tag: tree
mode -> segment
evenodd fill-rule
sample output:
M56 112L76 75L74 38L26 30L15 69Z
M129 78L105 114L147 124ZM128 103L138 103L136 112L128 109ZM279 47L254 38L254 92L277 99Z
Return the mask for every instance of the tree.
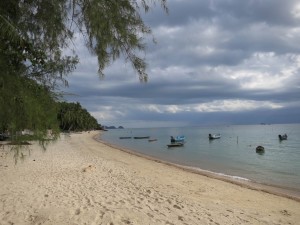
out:
M99 73L103 74L104 68L122 55L130 62L139 75L141 80L146 81L147 77L145 60L137 55L145 49L144 36L151 34L150 28L145 25L141 17L141 11L148 12L150 8L158 2L167 11L165 0L44 0L0 0L0 109L1 113L0 124L0 133L9 130L13 133L24 128L34 129L36 133L45 134L48 128L58 130L59 122L53 119L57 113L55 102L58 98L57 91L60 85L67 85L66 75L74 70L78 60L75 52L67 56L65 49L72 49L72 41L75 35L79 33L84 37L85 43L90 52L98 56Z
M41 85L26 77L18 76L11 74L7 75L2 73L0 80L0 119L0 130L3 131L8 130L11 134L15 134L18 131L25 129L29 129L33 131L37 139L40 139L46 135L48 129L52 130L54 135L58 133L58 129L56 115L57 110L55 101L48 89Z
M57 117L60 123L60 129L64 131L84 131L97 129L102 126L100 126L97 121L93 116L91 116L89 112L80 105L80 103L73 103L61 102L57 104L59 109Z
M152 3L160 2L163 8L167 10L165 0L92 0L2 0L0 4L0 30L2 38L2 42L9 48L9 54L14 56L14 64L18 63L23 65L26 60L26 75L46 85L54 85L57 80L62 80L64 74L68 73L73 70L78 60L75 55L71 56L64 56L62 50L70 46L75 33L79 33L83 35L86 45L90 52L98 56L99 70L101 75L105 67L113 60L118 59L122 53L127 58L143 80L147 79L145 60L139 57L137 53L145 48L143 36L151 33L150 28L145 25L140 14L141 10L148 12Z

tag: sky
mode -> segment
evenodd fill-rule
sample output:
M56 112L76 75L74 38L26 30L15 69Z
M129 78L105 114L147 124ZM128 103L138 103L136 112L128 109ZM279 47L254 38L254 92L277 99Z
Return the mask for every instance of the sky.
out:
M199 126L203 125L279 123L300 123L300 2L295 0L168 0L169 13L167 15L158 4L150 12L143 16L145 24L150 26L157 43L155 44L148 37L146 53L142 53L148 64L147 72L149 77L148 83L140 83L138 75L132 68L130 63L123 59L116 60L104 70L105 77L100 79L97 73L98 67L96 57L89 54L80 38L76 38L76 50L81 62L75 71L68 76L69 88L64 90L70 94L64 95L67 101L78 102L94 116L101 125L112 126L122 126L126 128Z

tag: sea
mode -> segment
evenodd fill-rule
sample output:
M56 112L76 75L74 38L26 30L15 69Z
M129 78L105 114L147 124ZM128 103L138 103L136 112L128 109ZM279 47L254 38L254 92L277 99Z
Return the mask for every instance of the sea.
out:
M208 126L168 128L154 128L112 129L107 132L103 132L99 138L103 141L128 150L163 161L188 167L195 170L206 171L234 179L247 181L279 188L293 192L300 197L300 124L276 124L264 125L220 125ZM185 144L181 147L174 147L170 148L166 145L170 144L170 136L178 136L185 135ZM221 139L210 140L207 135L221 133ZM288 140L279 141L278 134L288 134ZM158 139L150 142L148 139L133 139L138 136L150 136L150 139ZM256 146L263 146L265 150L264 153L256 153ZM129 139L120 139L120 137L132 137Z

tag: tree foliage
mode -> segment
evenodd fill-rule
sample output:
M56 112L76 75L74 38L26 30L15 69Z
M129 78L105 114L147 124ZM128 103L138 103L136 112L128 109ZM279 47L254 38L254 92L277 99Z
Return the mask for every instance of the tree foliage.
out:
M85 44L91 53L97 56L99 65L99 73L103 74L104 68L122 55L130 62L139 75L141 80L147 80L145 59L139 56L140 51L145 50L144 36L151 33L150 28L145 25L141 16L141 11L148 12L150 8L158 2L167 11L166 0L0 0L0 133L8 130L12 133L25 128L34 130L36 134L45 134L48 128L58 132L59 122L56 117L57 113L57 89L62 85L68 86L66 75L74 70L79 60L74 49L73 39L79 34L83 36ZM71 52L68 56L67 52Z
M9 74L1 73L0 82L0 122L0 131L9 131L9 133L14 134L18 131L26 129L32 130L39 140L47 134L47 130L52 129L53 134L57 135L59 127L58 126L56 116L57 110L54 98L47 88L26 77Z
M73 103L61 102L57 104L59 109L57 117L60 123L60 129L64 131L84 131L98 129L101 127L93 116L91 116L89 112L80 105L80 103Z

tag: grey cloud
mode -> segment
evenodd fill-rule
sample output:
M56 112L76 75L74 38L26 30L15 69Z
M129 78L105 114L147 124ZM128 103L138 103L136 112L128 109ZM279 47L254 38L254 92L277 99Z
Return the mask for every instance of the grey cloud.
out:
M97 60L79 45L81 63L76 71L68 78L70 87L64 90L73 94L65 97L71 101L79 101L84 107L96 114L106 111L112 118L98 118L100 123L113 120L129 124L134 121L140 121L138 126L142 126L142 121L149 125L152 120L164 124L186 124L221 123L280 123L299 122L300 109L299 104L300 82L299 75L300 45L298 44L300 36L299 27L299 18L294 17L291 13L297 1L268 0L264 1L254 0L250 1L230 0L218 1L191 0L187 1L169 1L170 14L166 15L158 8L144 16L145 22L151 26L158 42L157 46L149 43L146 55L148 66L149 81L146 85L139 83L137 74L133 71L130 64L125 64L123 59L118 60L105 70L106 76L102 80L97 77ZM179 108L195 104L209 104L216 101L231 101L236 99L243 101L267 102L279 105L283 108L265 108L232 112L225 111L211 112L179 111L175 113L149 111L140 109L141 105L153 105L159 107L175 105ZM284 77L272 88L271 82L279 77ZM242 86L250 82L254 86L248 89ZM260 57L253 57L257 54L273 54ZM241 76L241 73L249 73L249 76ZM233 73L237 78L232 78Z
M260 1L262 0L242 1L236 1L226 0L222 1L214 1L216 6L216 12L222 16L220 22L224 21L223 25L230 24L230 19L225 18L235 18L236 21L240 21L240 26L251 23L261 22L266 23L270 25L289 26L297 26L299 22L299 19L297 19L292 15L292 11L295 7L295 5L299 2L295 0L289 0L285 1L279 0L268 0Z

